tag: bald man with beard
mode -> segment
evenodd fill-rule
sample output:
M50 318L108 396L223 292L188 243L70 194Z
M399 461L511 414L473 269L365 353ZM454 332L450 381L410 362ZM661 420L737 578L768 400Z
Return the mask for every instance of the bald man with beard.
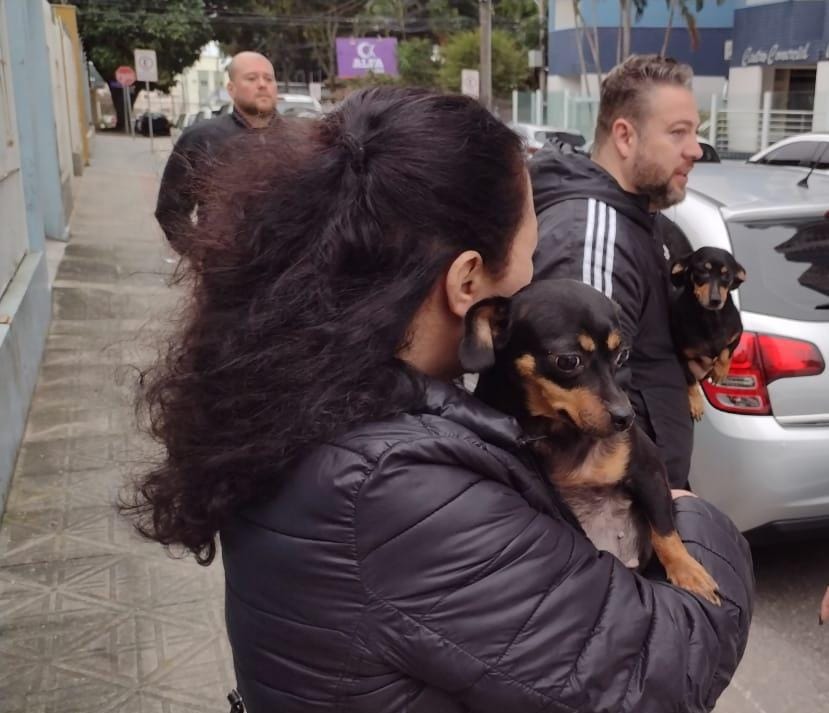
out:
M160 186L155 215L171 246L181 255L187 254L191 242L187 236L192 232L194 208L198 216L199 189L214 162L229 139L245 131L261 131L279 120L276 108L278 95L275 73L272 63L260 53L244 51L234 56L229 65L227 90L233 102L233 109L230 113L193 125L180 136L166 165Z

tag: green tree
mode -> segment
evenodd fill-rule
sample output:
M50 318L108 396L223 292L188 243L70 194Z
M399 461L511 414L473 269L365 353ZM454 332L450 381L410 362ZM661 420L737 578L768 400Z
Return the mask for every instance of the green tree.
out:
M492 85L494 94L503 96L512 90L525 85L529 74L526 52L508 32L501 30L492 30ZM444 63L439 72L439 80L442 87L451 91L460 91L461 69L480 69L480 36L477 30L456 34L447 42L443 49Z
M213 35L202 0L113 0L104 4L93 0L74 0L78 10L79 31L87 56L106 80L114 80L114 73L118 66L125 65L134 66L134 48L154 49L157 55L159 80L156 86L160 89L168 89L172 84L175 76L197 60L202 46L212 39ZM114 105L118 113L119 125L123 126L123 100L121 88L111 88ZM130 94L131 102L136 97L139 87L135 86Z
M439 64L432 60L433 44L428 38L417 38L398 43L398 65L401 82L405 84L427 87L433 87L438 84Z

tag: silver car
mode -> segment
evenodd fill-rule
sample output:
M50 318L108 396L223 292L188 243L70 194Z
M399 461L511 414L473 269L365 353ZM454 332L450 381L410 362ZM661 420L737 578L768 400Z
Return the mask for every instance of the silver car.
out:
M736 295L745 331L727 379L720 385L705 384L706 401L704 418L696 427L690 481L697 492L728 514L743 531L750 531L758 538L784 531L829 527L829 373L825 367L829 346L829 177L815 173L804 187L797 184L803 176L786 169L769 166L732 163L697 165L690 175L686 200L665 213L683 229L694 248L709 245L730 250L747 271L748 279Z

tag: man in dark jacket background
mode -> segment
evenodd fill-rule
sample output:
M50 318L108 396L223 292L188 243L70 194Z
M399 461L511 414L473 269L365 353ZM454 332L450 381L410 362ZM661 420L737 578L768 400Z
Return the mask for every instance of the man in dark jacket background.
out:
M656 212L683 200L689 172L702 153L695 134L700 120L691 87L692 71L688 66L654 55L633 56L612 70L603 82L592 158L561 143L550 143L530 162L535 205L538 216L539 242L535 257L535 279L568 277L584 281L618 302L623 329L633 348L629 366L622 378L641 425L659 446L672 487L687 487L693 436L685 379L673 347L669 324L669 249L665 245Z
M187 228L194 210L199 204L199 185L228 139L245 131L254 131L268 127L276 120L277 86L273 65L267 58L257 52L241 52L234 56L229 64L227 89L233 101L233 109L230 113L196 124L181 135L175 145L164 171L160 187L155 215L172 247L182 255L187 251Z

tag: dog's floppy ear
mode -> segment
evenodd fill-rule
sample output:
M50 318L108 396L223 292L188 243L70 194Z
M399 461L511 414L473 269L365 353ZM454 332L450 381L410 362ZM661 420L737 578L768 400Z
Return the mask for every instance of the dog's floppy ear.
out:
M739 288L740 286L747 278L746 270L740 264L735 261L734 264L734 275L729 290L734 290Z
M670 270L670 275L672 284L677 287L682 287L685 283L685 273L686 273L691 255L687 255L672 262Z
M478 373L486 370L494 365L496 352L508 342L511 325L511 299L503 297L491 297L478 302L470 308L465 317L464 334L459 350L460 364L466 372Z

